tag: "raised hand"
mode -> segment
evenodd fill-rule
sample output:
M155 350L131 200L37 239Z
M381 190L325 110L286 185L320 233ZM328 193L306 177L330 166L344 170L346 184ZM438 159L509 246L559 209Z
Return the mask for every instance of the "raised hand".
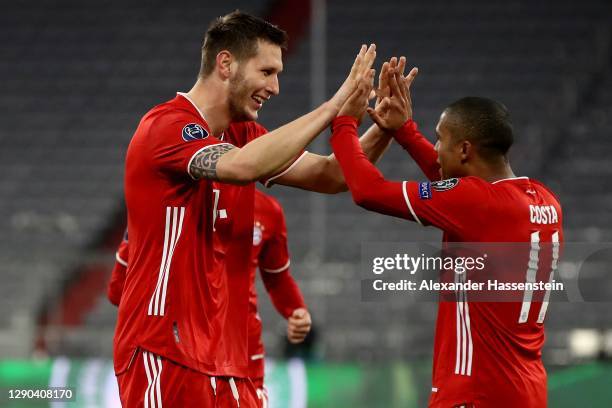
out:
M348 99L356 90L363 77L367 75L371 68L376 57L376 44L372 44L368 47L362 45L349 74L334 96L329 101L332 107L339 111Z
M412 118L412 104L410 90L411 85L418 72L418 68L413 68L405 78L403 75L406 63L405 57L401 57L398 65L396 57L391 59L386 69L386 79L381 68L381 75L379 79L379 88L377 92L378 97L376 105L374 109L368 107L368 112L373 121L382 129L392 131L399 129L406 121Z
M351 116L357 119L359 123L360 123L368 107L369 100L372 95L374 77L375 71L374 69L370 69L361 79L358 84L356 89L350 96L340 110L338 116Z

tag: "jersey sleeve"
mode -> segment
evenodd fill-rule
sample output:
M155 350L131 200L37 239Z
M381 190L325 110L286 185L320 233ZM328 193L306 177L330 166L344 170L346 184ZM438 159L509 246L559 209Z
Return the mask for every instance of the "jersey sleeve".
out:
M270 220L274 220L273 228L272 232L263 243L262 249L259 255L259 265L261 277L267 292L273 304L278 312L287 319L297 308L306 308L303 296L298 286L290 272L290 258L288 249L286 223L282 208L278 203L272 201L271 205L267 211L270 211Z
M480 179L473 177L419 183L412 181L399 182L386 180L377 168L370 163L360 147L357 135L357 121L350 117L340 117L333 120L332 147L354 200L357 204L371 211L415 221L423 225L432 225L448 232L457 232L477 223L483 206L487 201L488 188L487 183Z
M433 145L418 129L417 123L410 119L399 129L395 132L394 137L396 141L403 149L407 151L425 175L431 181L435 181L440 180L440 166L437 161L438 155Z
M407 206L403 191L403 182L386 180L379 170L370 162L360 146L357 131L357 122L353 117L343 116L335 119L332 124L332 135L331 142L333 151L342 170L347 185L356 204L368 210L392 216L414 220Z
M463 178L455 178L431 182L423 182L407 181L403 183L403 193L408 207L413 219L422 225L432 225L447 232L462 233L473 230L478 223L481 215L484 211L486 203L490 201L489 190L485 181L475 177L467 177Z
M288 319L297 308L307 308L304 299L299 287L291 274L289 268L287 268L278 273L267 273L262 271L261 275L264 285L274 307L284 317Z
M118 306L121 298L125 281L128 262L128 255L129 249L127 237L127 232L126 235L120 244L115 256L115 263L107 289L107 296L109 300L113 305Z
M206 124L202 120L187 114L169 114L157 118L151 126L149 134L152 143L154 165L161 171L170 174L191 176L189 168L194 157L199 153L208 149L214 150L218 145L232 145L211 135Z

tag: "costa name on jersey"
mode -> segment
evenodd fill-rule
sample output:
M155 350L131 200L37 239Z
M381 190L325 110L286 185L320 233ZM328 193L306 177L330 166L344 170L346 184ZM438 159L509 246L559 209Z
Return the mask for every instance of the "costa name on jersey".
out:
M530 222L533 224L538 224L542 225L549 224L558 224L558 215L556 210L553 205L530 205Z

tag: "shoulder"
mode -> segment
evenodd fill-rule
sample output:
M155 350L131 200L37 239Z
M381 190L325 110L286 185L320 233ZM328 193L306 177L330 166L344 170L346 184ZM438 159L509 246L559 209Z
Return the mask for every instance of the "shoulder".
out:
M465 193L474 194L485 193L492 186L487 182L479 177L470 176L466 177L445 179L431 182L420 183L423 184L427 183L431 189L432 194L439 193L449 192L453 191L454 195Z
M557 201L559 204L560 202L559 198L555 192L546 185L543 183L539 181L534 179L530 179L531 183L537 187L538 188L544 191Z
M256 189L255 192L255 198L256 206L267 213L274 216L283 216L283 210L281 205L276 198L275 198Z
M181 131L180 135L187 141L207 138L210 134L209 126L204 119L187 109L170 104L164 104L155 108L147 114L151 129L156 131L172 129Z

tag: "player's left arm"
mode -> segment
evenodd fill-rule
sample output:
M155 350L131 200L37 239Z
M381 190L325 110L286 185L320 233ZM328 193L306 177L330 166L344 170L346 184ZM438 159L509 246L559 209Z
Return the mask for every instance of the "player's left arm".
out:
M326 156L306 152L295 163L284 172L277 177L274 177L267 181L266 184L275 183L321 193L333 194L345 191L348 189L340 166L334 154ZM367 130L359 140L362 148L370 162L375 163L380 159L389 146L392 139L388 134L380 129L377 125L373 125Z
M333 150L343 172L348 186L355 203L368 210L410 220L415 220L406 209L406 202L403 196L403 183L399 182L386 180L382 174L366 157L357 140L357 119L351 116L340 116L335 119L332 124L333 131L331 141Z
M261 277L267 292L276 310L288 321L287 334L290 342L297 343L302 342L310 330L312 321L303 296L290 271L290 260L287 242L286 224L282 208L278 205L272 208L275 213L275 222L272 233L264 242L258 260Z
M378 82L378 87L375 93L377 97L376 106L380 121L368 129L359 140L362 149L371 163L377 163L389 146L392 139L403 140L394 129L390 129L389 125L395 118L389 116L386 106L391 92L388 73L397 71L404 83L408 88L416 75L417 70L413 69L404 79L403 75L407 60L403 56L399 60L394 57L382 64ZM292 166L278 176L271 179L276 183L297 187L307 190L325 193L336 193L348 190L345 179L337 159L334 154L324 156L308 153ZM407 121L404 119L397 127ZM382 112L387 113L381 118ZM429 158L431 155L423 155Z
M115 259L115 264L112 271L110 280L107 289L107 297L113 305L118 306L120 302L125 283L128 260L129 246L127 236L127 229L124 236L116 252Z

